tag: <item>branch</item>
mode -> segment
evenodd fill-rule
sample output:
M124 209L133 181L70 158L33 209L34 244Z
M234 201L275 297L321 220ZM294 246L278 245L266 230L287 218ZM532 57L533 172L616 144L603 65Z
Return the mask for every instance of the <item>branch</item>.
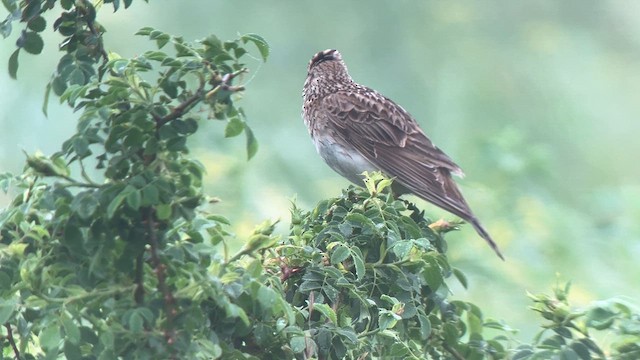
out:
M203 79L200 79L200 84L192 96L188 98L177 106L167 115L163 117L154 114L153 116L156 122L156 128L159 128L169 122L182 116L190 110L203 96L208 99L215 95L218 92L222 90L225 91L236 92L244 90L244 86L231 86L230 84L233 79L241 74L247 72L247 68L244 68L231 73L226 74L222 77L217 77L213 79L220 83L205 94L205 86L206 84Z
M193 95L177 106L167 115L163 117L160 117L154 114L153 116L156 122L156 128L158 129L167 123L180 117L190 110L190 109L196 102L202 98L204 90L205 82L201 81L200 85Z
M145 220L147 224L151 257L154 269L158 282L158 287L163 297L164 307L167 318L167 322L164 335L168 345L174 345L176 337L175 330L173 327L173 321L177 313L175 306L175 300L169 288L166 283L166 267L162 262L158 254L159 245L157 232L156 232L154 216L151 208L147 208L145 212Z
M7 323L6 322L5 327L7 330L7 338L12 348L15 355L15 360L19 360L21 359L19 350L18 349L13 336L12 331L11 324Z

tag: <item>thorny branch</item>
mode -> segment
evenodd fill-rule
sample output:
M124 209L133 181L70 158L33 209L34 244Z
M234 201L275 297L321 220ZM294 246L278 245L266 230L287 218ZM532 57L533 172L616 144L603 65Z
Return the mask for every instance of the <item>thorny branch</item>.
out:
M6 325L5 323L5 327L7 330L7 339L11 345L12 348L15 355L15 360L19 360L21 359L19 349L18 349L13 336L11 325L7 323Z

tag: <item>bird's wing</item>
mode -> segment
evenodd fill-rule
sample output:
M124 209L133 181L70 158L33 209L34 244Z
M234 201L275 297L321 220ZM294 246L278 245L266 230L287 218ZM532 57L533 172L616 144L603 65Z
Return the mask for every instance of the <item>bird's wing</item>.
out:
M409 113L393 102L376 92L367 88L359 92L338 92L325 97L322 101L325 116L342 140L352 145L367 159L413 193L434 204L465 219L473 218L471 211L451 177L451 173L462 175L461 169L445 154L430 141Z

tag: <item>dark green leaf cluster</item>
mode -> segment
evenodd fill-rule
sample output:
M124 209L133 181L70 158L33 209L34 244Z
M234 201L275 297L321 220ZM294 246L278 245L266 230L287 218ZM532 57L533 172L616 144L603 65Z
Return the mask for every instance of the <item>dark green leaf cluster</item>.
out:
M324 359L359 358L439 358L481 359L487 357L502 357L505 351L500 339L487 338L484 334L485 322L479 308L472 304L449 299L450 291L446 281L454 273L445 256L446 243L441 235L430 228L431 222L412 204L395 198L384 190L391 182L375 174L366 181L368 190L352 187L345 191L341 197L324 201L315 209L306 213L294 207L290 243L278 248L277 255L284 260L283 265L287 300L302 310L298 319L298 326L304 330L304 335L292 340L291 347Z

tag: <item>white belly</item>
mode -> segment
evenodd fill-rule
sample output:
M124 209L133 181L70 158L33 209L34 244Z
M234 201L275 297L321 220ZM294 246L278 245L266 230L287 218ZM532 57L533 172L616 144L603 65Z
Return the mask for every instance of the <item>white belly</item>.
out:
M365 171L371 172L379 170L367 160L356 150L352 148L344 146L335 142L327 136L317 136L314 140L318 152L327 164L335 171L352 182L358 185L363 185L363 178L361 174Z

